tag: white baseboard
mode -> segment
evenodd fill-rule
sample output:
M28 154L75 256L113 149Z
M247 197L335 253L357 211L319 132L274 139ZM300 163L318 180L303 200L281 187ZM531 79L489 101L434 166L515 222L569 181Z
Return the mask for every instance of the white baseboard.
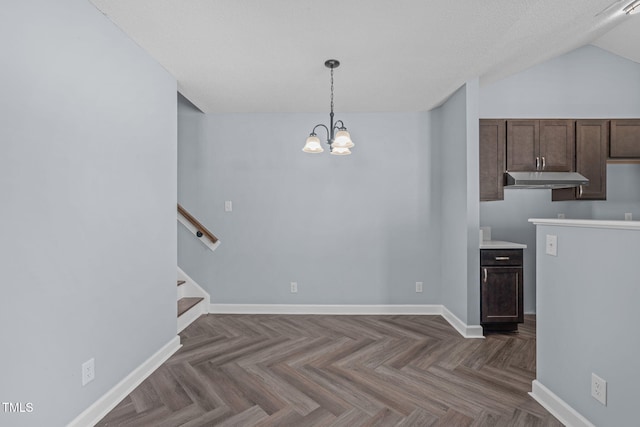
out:
M207 309L208 305L205 299L194 306L177 318L177 333L180 333L182 331L202 315L207 313Z
M442 306L442 315L463 337L468 338L484 338L482 326L478 325L468 325L465 323L444 306Z
M575 427L595 427L593 424L550 390L537 380L532 381L532 391L528 394L566 426Z
M437 315L441 314L442 306L438 305L323 305L301 304L210 304L209 313L230 314L307 314L326 315L330 314L335 315Z
M185 280L185 283L177 288L182 289L182 297L203 297L206 303L206 308L208 308L210 301L210 294L206 291L193 279L187 274L179 267L177 267L177 276L178 280Z
M481 326L467 325L449 311L446 307L437 304L429 305L327 305L283 304L210 304L209 313L226 314L308 314L331 315L442 315L464 338L483 338L483 331Z
M96 424L120 402L128 395L181 347L180 341L180 337L176 336L148 359L144 362L93 404L74 419L67 427L80 427L93 426Z
M182 315L178 317L177 324L177 333L179 333L183 330L199 317L204 314L207 314L210 306L210 295L197 283L179 267L177 267L177 276L179 280L185 280L184 284L178 287L177 295L178 299L185 297L201 297L205 299Z

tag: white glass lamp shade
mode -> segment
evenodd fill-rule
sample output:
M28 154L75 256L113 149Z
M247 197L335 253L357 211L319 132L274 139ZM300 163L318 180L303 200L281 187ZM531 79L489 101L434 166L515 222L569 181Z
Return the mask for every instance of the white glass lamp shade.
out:
M331 154L334 155L347 155L351 154L351 151L346 147L338 147L333 144Z
M351 148L355 146L351 139L349 132L345 130L339 130L336 134L332 146L342 148Z
M322 153L324 150L321 145L321 143L318 137L314 135L310 135L307 139L304 148L301 150L307 153Z

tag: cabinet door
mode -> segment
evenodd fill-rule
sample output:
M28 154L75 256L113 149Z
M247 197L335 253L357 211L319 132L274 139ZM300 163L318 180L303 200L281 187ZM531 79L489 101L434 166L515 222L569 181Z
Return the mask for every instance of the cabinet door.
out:
M581 186L576 189L561 189L552 191L552 201L573 200L606 200L606 174L609 133L609 122L605 120L576 120L576 171L588 178L590 182L588 186Z
M506 145L507 165L507 171L535 171L537 167L539 132L539 120L507 120L507 141Z
M606 163L608 148L608 141L609 129L607 120L578 120L576 124L576 170L589 179L589 185L578 188L577 193L577 199L594 200L606 200Z
M523 310L523 282L522 275L523 271L522 267L481 267L481 323L512 323L516 322L520 323L524 321Z
M624 120L611 120L611 130L610 153L610 158L640 158L640 120L636 119L628 119Z
M503 190L505 166L504 152L505 152L505 120L496 120L482 119L480 122L480 137L479 156L480 162L479 166L480 196L480 201L504 200L504 195Z
M572 120L540 120L539 129L539 166L538 170L545 171L574 171L575 129L575 122Z

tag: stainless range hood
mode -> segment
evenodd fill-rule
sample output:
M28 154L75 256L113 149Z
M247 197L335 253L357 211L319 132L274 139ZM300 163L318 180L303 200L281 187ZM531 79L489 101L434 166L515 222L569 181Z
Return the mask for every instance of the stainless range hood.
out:
M583 185L589 185L589 180L582 175L576 172L506 172L506 188L523 188L534 189L539 188L556 189L577 187Z

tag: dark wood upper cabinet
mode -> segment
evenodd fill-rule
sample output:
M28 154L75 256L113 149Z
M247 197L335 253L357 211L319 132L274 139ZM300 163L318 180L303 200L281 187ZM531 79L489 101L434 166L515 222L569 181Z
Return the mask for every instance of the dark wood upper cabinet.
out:
M589 179L589 185L579 187L576 191L576 198L588 200L606 200L606 175L609 134L609 120L578 120L576 123L576 170Z
M552 201L571 200L606 200L606 174L609 133L609 120L592 119L594 120L576 120L576 171L589 179L589 185L571 189L552 190Z
M552 200L606 200L607 179L606 181L607 163L640 163L640 119L481 119L480 124L480 201L504 200L504 171L546 171L563 172L576 171L588 178L590 182L588 186L582 186L575 189L553 189Z
M540 120L540 144L541 170L548 171L574 171L575 136L575 120Z
M509 120L507 123L507 141L506 145L507 157L507 170L512 171L532 171L537 169L537 164L536 160L539 159L539 120Z
M505 160L505 135L506 129L505 120L500 120L480 119L479 171L480 193L480 201L504 200L504 191L503 186L504 182Z
M575 120L507 120L507 134L506 138L507 166L507 171L574 171L575 132Z
M619 120L611 120L610 158L640 158L640 119L621 119Z

